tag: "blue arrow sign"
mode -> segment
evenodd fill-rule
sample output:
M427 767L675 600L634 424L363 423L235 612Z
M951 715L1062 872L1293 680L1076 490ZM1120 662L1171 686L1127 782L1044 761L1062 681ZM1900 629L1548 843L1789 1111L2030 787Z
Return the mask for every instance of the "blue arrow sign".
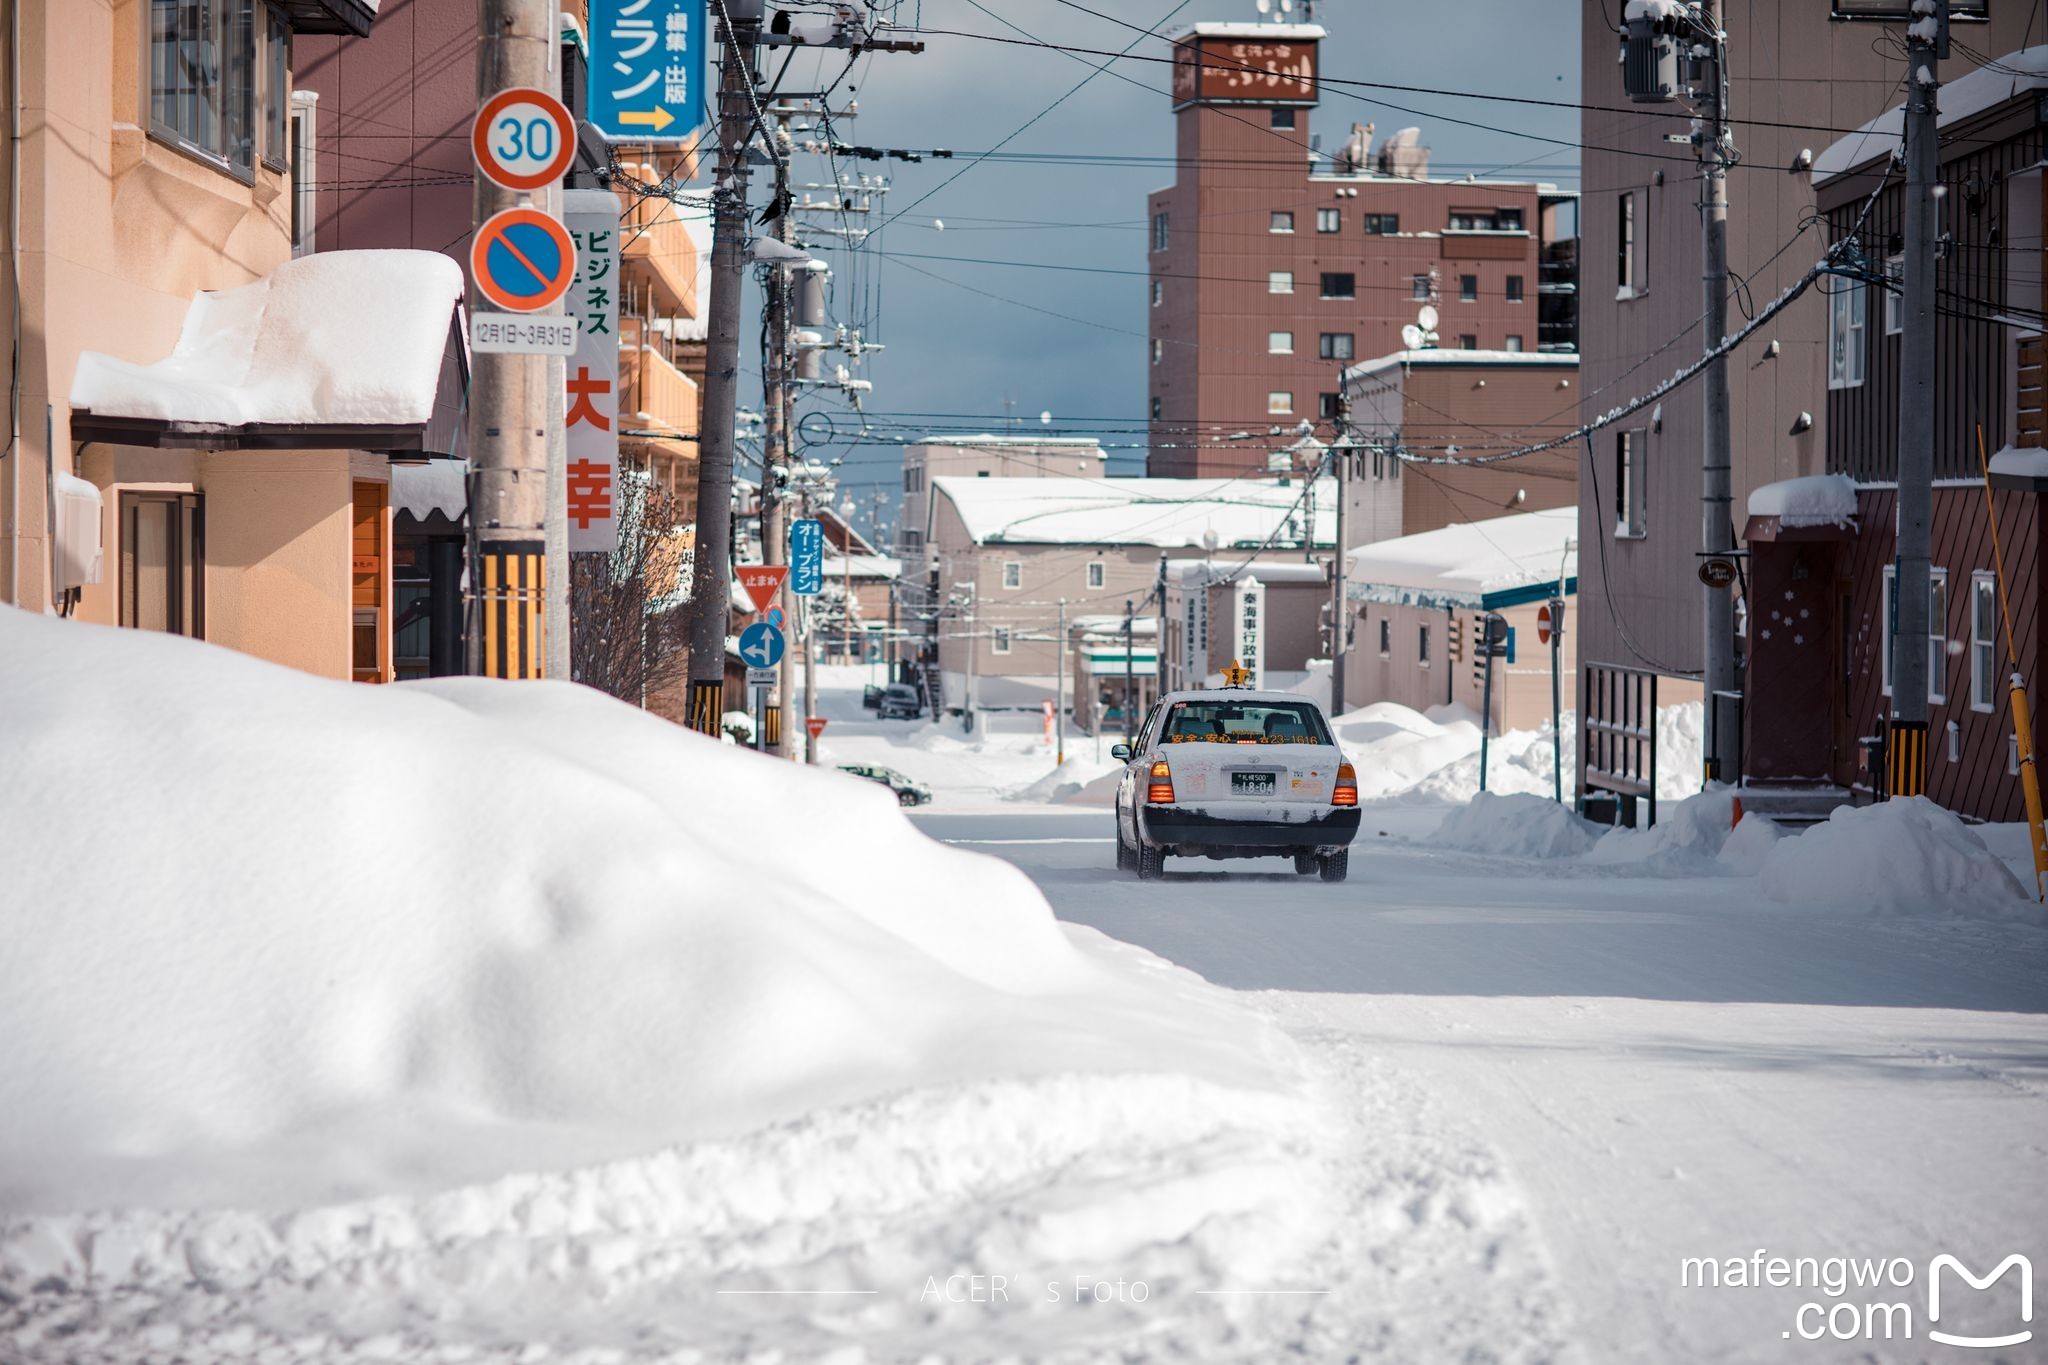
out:
M750 668L770 669L778 666L785 652L785 640L781 631L765 622L757 622L745 627L739 638L739 653Z
M790 590L796 595L816 595L822 591L824 535L821 521L814 519L800 519L792 522L790 528Z
M709 37L706 0L589 0L589 64L588 119L608 141L681 143L690 139L702 121L709 91L705 88L706 53Z

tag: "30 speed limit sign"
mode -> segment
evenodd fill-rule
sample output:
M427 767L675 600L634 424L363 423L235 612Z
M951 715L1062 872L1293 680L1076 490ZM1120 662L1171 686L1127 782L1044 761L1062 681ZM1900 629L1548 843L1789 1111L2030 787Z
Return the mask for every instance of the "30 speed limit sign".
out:
M515 88L495 94L480 107L472 128L472 148L477 163L487 177L503 187L518 191L534 191L560 180L572 165L576 149L574 125L568 109L553 95L535 88Z

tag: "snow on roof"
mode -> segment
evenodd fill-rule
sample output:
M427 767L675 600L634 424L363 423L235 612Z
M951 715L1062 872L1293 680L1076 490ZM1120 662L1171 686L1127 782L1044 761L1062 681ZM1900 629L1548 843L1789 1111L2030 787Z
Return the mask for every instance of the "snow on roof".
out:
M1202 21L1166 33L1170 42L1192 36L1238 38L1268 40L1321 40L1327 33L1320 25L1224 21Z
M1854 483L1847 475L1823 474L1780 481L1760 486L1751 492L1747 506L1750 517L1775 517L1781 526L1788 529L1828 525L1850 525L1856 513L1856 491Z
M1375 600L1410 601L1425 598L1432 602L1483 605L1494 595L1556 583L1561 573L1570 591L1576 572L1577 507L1566 507L1510 515L1367 544L1347 555L1347 596Z
M1204 582L1219 583L1242 577L1254 577L1265 584L1308 582L1323 583L1328 581L1328 571L1323 564L1294 561L1275 561L1267 556L1251 562L1241 555L1232 558L1172 560L1167 567L1168 579L1187 584Z
M895 579L901 576L901 562L897 558L875 554L856 553L849 556L830 555L824 560L823 573L827 579L842 576L871 579Z
M696 250L697 269L696 298L706 302L710 297L710 266L713 250L711 213L685 212L679 207L675 214ZM708 338L708 307L700 307L694 316L674 318L671 324L673 337L678 340L699 341Z
M467 478L469 467L466 460L441 459L418 463L394 463L391 467L391 498L394 511L410 514L421 521L437 511L451 521L461 522L467 511Z
M81 353L69 397L72 407L103 416L197 423L410 426L429 421L454 305L463 293L463 272L451 258L414 249L321 252L288 261L252 284L195 295L171 355L143 365L95 352Z
M2048 88L2048 45L2037 45L2002 56L1994 65L1981 66L1940 87L1938 124L1945 126L1970 118L2028 91ZM1903 134L1903 104L1882 113L1830 145L1814 161L1811 180L1816 186L1889 154L1900 145Z
M1010 446L1080 448L1100 450L1100 439L1095 437L1069 437L981 434L967 435L930 436L906 443L910 445L975 447L986 446Z
M1300 484L1248 478L1220 479L940 476L931 487L954 505L970 536L976 543L1139 545L1172 548L1208 545L1242 549L1262 545L1279 530L1279 543L1299 543L1299 531L1289 534L1282 522L1305 517ZM1316 497L1315 542L1333 543L1336 490L1333 480L1323 480Z
M2048 479L2048 451L2040 448L2023 448L2007 445L1989 460L1989 472L1993 475L2035 480Z
M1523 365L1540 367L1577 368L1580 358L1577 353L1430 348L1398 351L1376 359L1365 361L1347 370L1344 375L1345 380L1365 377L1403 366Z

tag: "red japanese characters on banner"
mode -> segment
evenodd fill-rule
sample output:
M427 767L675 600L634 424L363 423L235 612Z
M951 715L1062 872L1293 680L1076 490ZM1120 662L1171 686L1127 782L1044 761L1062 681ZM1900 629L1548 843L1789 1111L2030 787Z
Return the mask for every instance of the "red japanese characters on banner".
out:
M578 531L587 531L592 525L613 519L613 479L616 468L585 459L570 461L567 470L567 504L570 523Z
M618 458L619 370L618 305L619 233L617 199L608 191L565 191L563 219L577 248L578 272L566 297L566 312L578 322L577 351L565 361L564 413L568 467L569 547L572 553L613 552L618 539L616 482Z

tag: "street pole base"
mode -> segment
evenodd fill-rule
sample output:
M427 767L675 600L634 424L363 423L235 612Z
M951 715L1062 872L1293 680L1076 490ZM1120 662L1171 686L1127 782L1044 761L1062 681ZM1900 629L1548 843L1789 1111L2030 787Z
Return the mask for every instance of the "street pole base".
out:
M1928 724L1924 721L1895 720L1890 723L1886 744L1888 792L1891 797L1924 796L1926 783Z
M719 735L723 712L722 690L723 678L707 680L693 680L690 685L687 718L688 728L715 739Z
M495 541L479 545L482 628L480 676L504 679L537 679L544 676L546 566L544 541Z
M782 741L782 726L783 708L779 705L770 704L764 708L762 728L763 749L773 750L779 747Z

